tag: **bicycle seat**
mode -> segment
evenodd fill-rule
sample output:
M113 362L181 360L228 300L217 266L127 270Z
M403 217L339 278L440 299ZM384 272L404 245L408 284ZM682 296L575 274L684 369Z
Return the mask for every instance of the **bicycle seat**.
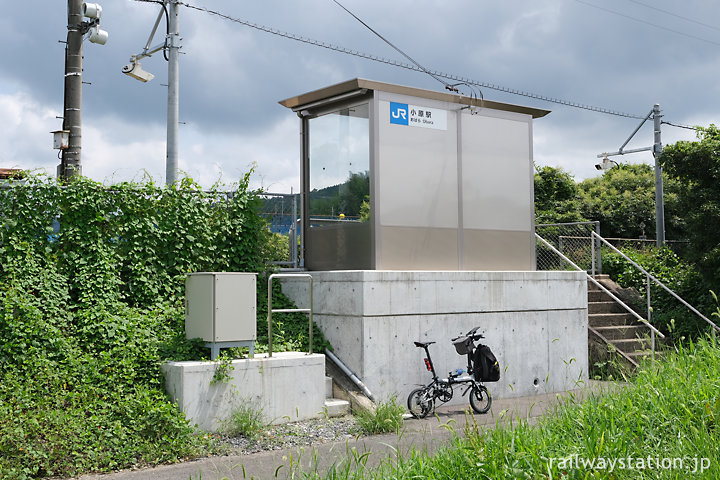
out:
M420 348L424 348L432 344L437 343L433 341L427 342L419 342L415 341L414 344L415 346Z

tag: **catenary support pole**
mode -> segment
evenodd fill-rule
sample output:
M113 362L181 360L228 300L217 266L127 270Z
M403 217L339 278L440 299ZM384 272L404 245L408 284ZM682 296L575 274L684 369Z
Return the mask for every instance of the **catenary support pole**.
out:
M659 104L655 104L653 108L654 130L654 138L653 153L655 161L655 182L656 230L656 244L659 248L665 244L664 206L663 182L662 173L662 167L659 160L663 148L661 141L661 120L662 116Z
M168 18L169 30L167 35L168 57L168 97L166 163L166 186L174 185L177 179L178 165L178 137L179 115L179 50L180 46L178 12L178 0L168 0Z
M65 64L64 94L63 130L69 131L69 148L62 150L62 157L58 177L64 181L70 180L73 176L82 174L81 157L82 133L82 77L83 63L82 50L83 46L82 19L82 0L68 0L68 27Z

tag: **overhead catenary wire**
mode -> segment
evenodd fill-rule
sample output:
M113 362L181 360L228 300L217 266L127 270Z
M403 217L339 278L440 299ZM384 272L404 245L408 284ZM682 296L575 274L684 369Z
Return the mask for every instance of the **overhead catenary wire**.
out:
M287 32L231 16L217 11L183 2L177 3L190 9L201 11L261 31L311 45L389 65L424 73L429 73L437 77L469 85L486 88L502 92L575 108L626 118L641 119L646 118L642 115L637 115L556 98L493 84L435 70L426 70L415 65L406 63L351 49ZM134 0L138 1L149 1L147 0Z
M418 68L445 86L445 88L452 91L456 91L453 86L432 73L398 47L396 46L369 25L348 9L337 0L331 0L359 22L387 44L411 62Z
M629 15L582 0L574 0L577 2L584 5L634 21L683 36L701 41L718 46L720 46L720 42L718 42L684 32L666 27Z
M627 0L633 3L643 6L650 9L658 11L677 18L708 28L715 30L720 31L720 27L712 25L684 16L678 14L637 0Z

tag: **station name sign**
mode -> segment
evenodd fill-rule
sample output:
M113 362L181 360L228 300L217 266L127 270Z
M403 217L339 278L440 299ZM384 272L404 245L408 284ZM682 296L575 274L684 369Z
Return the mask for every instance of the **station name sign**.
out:
M447 130L447 111L445 110L425 107L394 102L390 102L390 123L392 124L434 129L441 130Z

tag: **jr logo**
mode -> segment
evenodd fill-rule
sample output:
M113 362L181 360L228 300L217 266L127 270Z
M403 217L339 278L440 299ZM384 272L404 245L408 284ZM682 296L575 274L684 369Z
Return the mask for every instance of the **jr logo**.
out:
M397 103L395 102L390 102L390 124L409 125L408 114L408 104Z

